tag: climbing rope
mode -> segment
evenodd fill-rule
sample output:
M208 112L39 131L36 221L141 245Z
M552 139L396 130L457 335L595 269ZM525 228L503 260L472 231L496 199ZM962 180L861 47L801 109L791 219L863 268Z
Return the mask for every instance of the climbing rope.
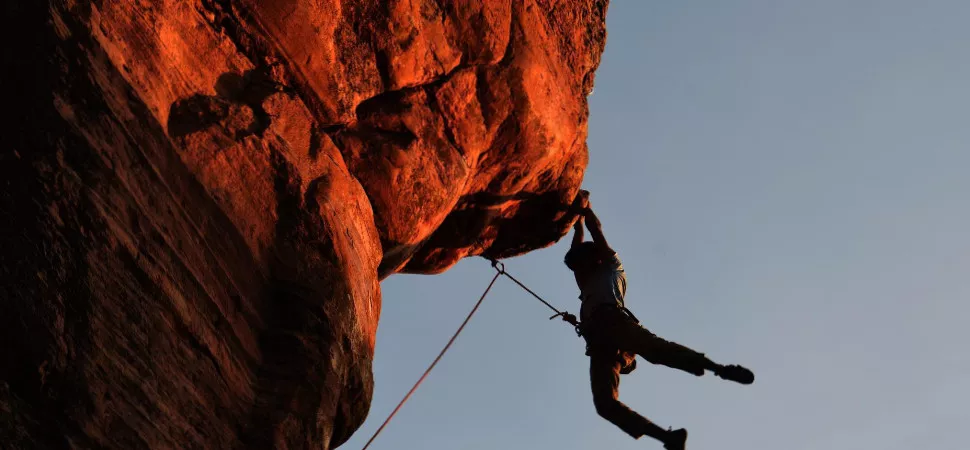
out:
M475 313L501 274L501 272L497 272L481 296L472 309L444 347L430 365L421 376L395 408L371 437L364 446L362 450L366 450L369 446L406 402L421 384L451 346Z
M490 259L492 265L500 274L505 276L511 280L550 309L556 313L548 319L552 320L558 317L562 317L566 321L570 323L574 326L577 335L581 335L578 321L577 323L566 311L560 311L510 274L505 271L504 264L494 259Z
M568 313L564 311L560 311L505 271L504 264L494 259L489 259L496 273L481 296L467 315L464 320L437 356L421 376L416 382L365 444L362 450L366 450L370 445L413 394L452 345L472 317L477 311L491 289L499 277L503 275L507 277L528 292L545 305L557 313L549 319L559 317L568 318ZM577 334L579 334L578 322L570 321L576 328Z

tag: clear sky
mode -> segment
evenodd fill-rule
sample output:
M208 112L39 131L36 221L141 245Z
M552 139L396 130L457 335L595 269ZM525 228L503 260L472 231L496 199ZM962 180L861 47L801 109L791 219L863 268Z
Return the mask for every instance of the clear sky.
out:
M970 29L970 2L963 0L709 0L705 1L613 0L608 13L608 43L590 100L589 163L585 184L611 244L619 251L629 278L628 305L654 333L703 351L718 362L746 364L757 373L755 385L740 386L709 375L701 378L641 361L638 370L622 379L621 400L662 426L687 427L691 449L800 450L968 449L963 429L970 420ZM583 343L566 324L546 320L550 312L511 283L502 280L445 359L373 445L371 449L662 449L648 437L636 442L596 415L592 405ZM374 368L376 384L371 416L345 448L359 449L440 349L491 278L492 270L483 259L470 259L439 276L394 276L382 283L384 300ZM569 238L556 246L506 261L507 269L554 303L578 313L578 292L562 260Z

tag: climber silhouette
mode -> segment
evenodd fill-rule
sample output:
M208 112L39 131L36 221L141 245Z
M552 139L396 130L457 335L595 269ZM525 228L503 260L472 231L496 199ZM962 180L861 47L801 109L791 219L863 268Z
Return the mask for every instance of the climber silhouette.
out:
M587 354L590 358L590 380L594 405L598 414L636 439L646 435L661 441L667 450L684 450L688 432L684 429L666 430L633 411L618 399L619 376L633 371L636 366L635 356L639 355L650 363L667 366L700 376L709 370L721 378L744 384L754 383L754 373L738 365L722 365L714 362L701 353L676 343L662 339L640 325L635 316L625 307L626 279L622 265L615 251L607 244L600 222L590 207L587 191L581 191L573 207L580 211L580 217L575 224L572 245L565 257L564 263L573 272L581 294L580 323L572 314L564 314L563 320L577 325L587 343ZM593 238L593 242L584 242L584 220Z

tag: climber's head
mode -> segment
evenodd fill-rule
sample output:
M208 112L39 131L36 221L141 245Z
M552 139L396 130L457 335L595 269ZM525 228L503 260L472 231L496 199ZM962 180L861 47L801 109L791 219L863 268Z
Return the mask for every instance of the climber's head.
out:
M587 241L572 247L566 254L564 260L565 265L572 271L576 273L586 273L600 266L604 261L600 248L593 242Z

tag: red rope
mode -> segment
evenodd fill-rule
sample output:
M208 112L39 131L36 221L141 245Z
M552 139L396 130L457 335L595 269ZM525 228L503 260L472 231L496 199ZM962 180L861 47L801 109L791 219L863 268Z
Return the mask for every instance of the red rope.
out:
M466 325L474 315L496 281L504 271L498 271L493 278L486 289L462 323L444 347L426 370L395 408L371 437L364 446L362 450L366 450L369 446L382 431L390 421L421 384L451 346Z

